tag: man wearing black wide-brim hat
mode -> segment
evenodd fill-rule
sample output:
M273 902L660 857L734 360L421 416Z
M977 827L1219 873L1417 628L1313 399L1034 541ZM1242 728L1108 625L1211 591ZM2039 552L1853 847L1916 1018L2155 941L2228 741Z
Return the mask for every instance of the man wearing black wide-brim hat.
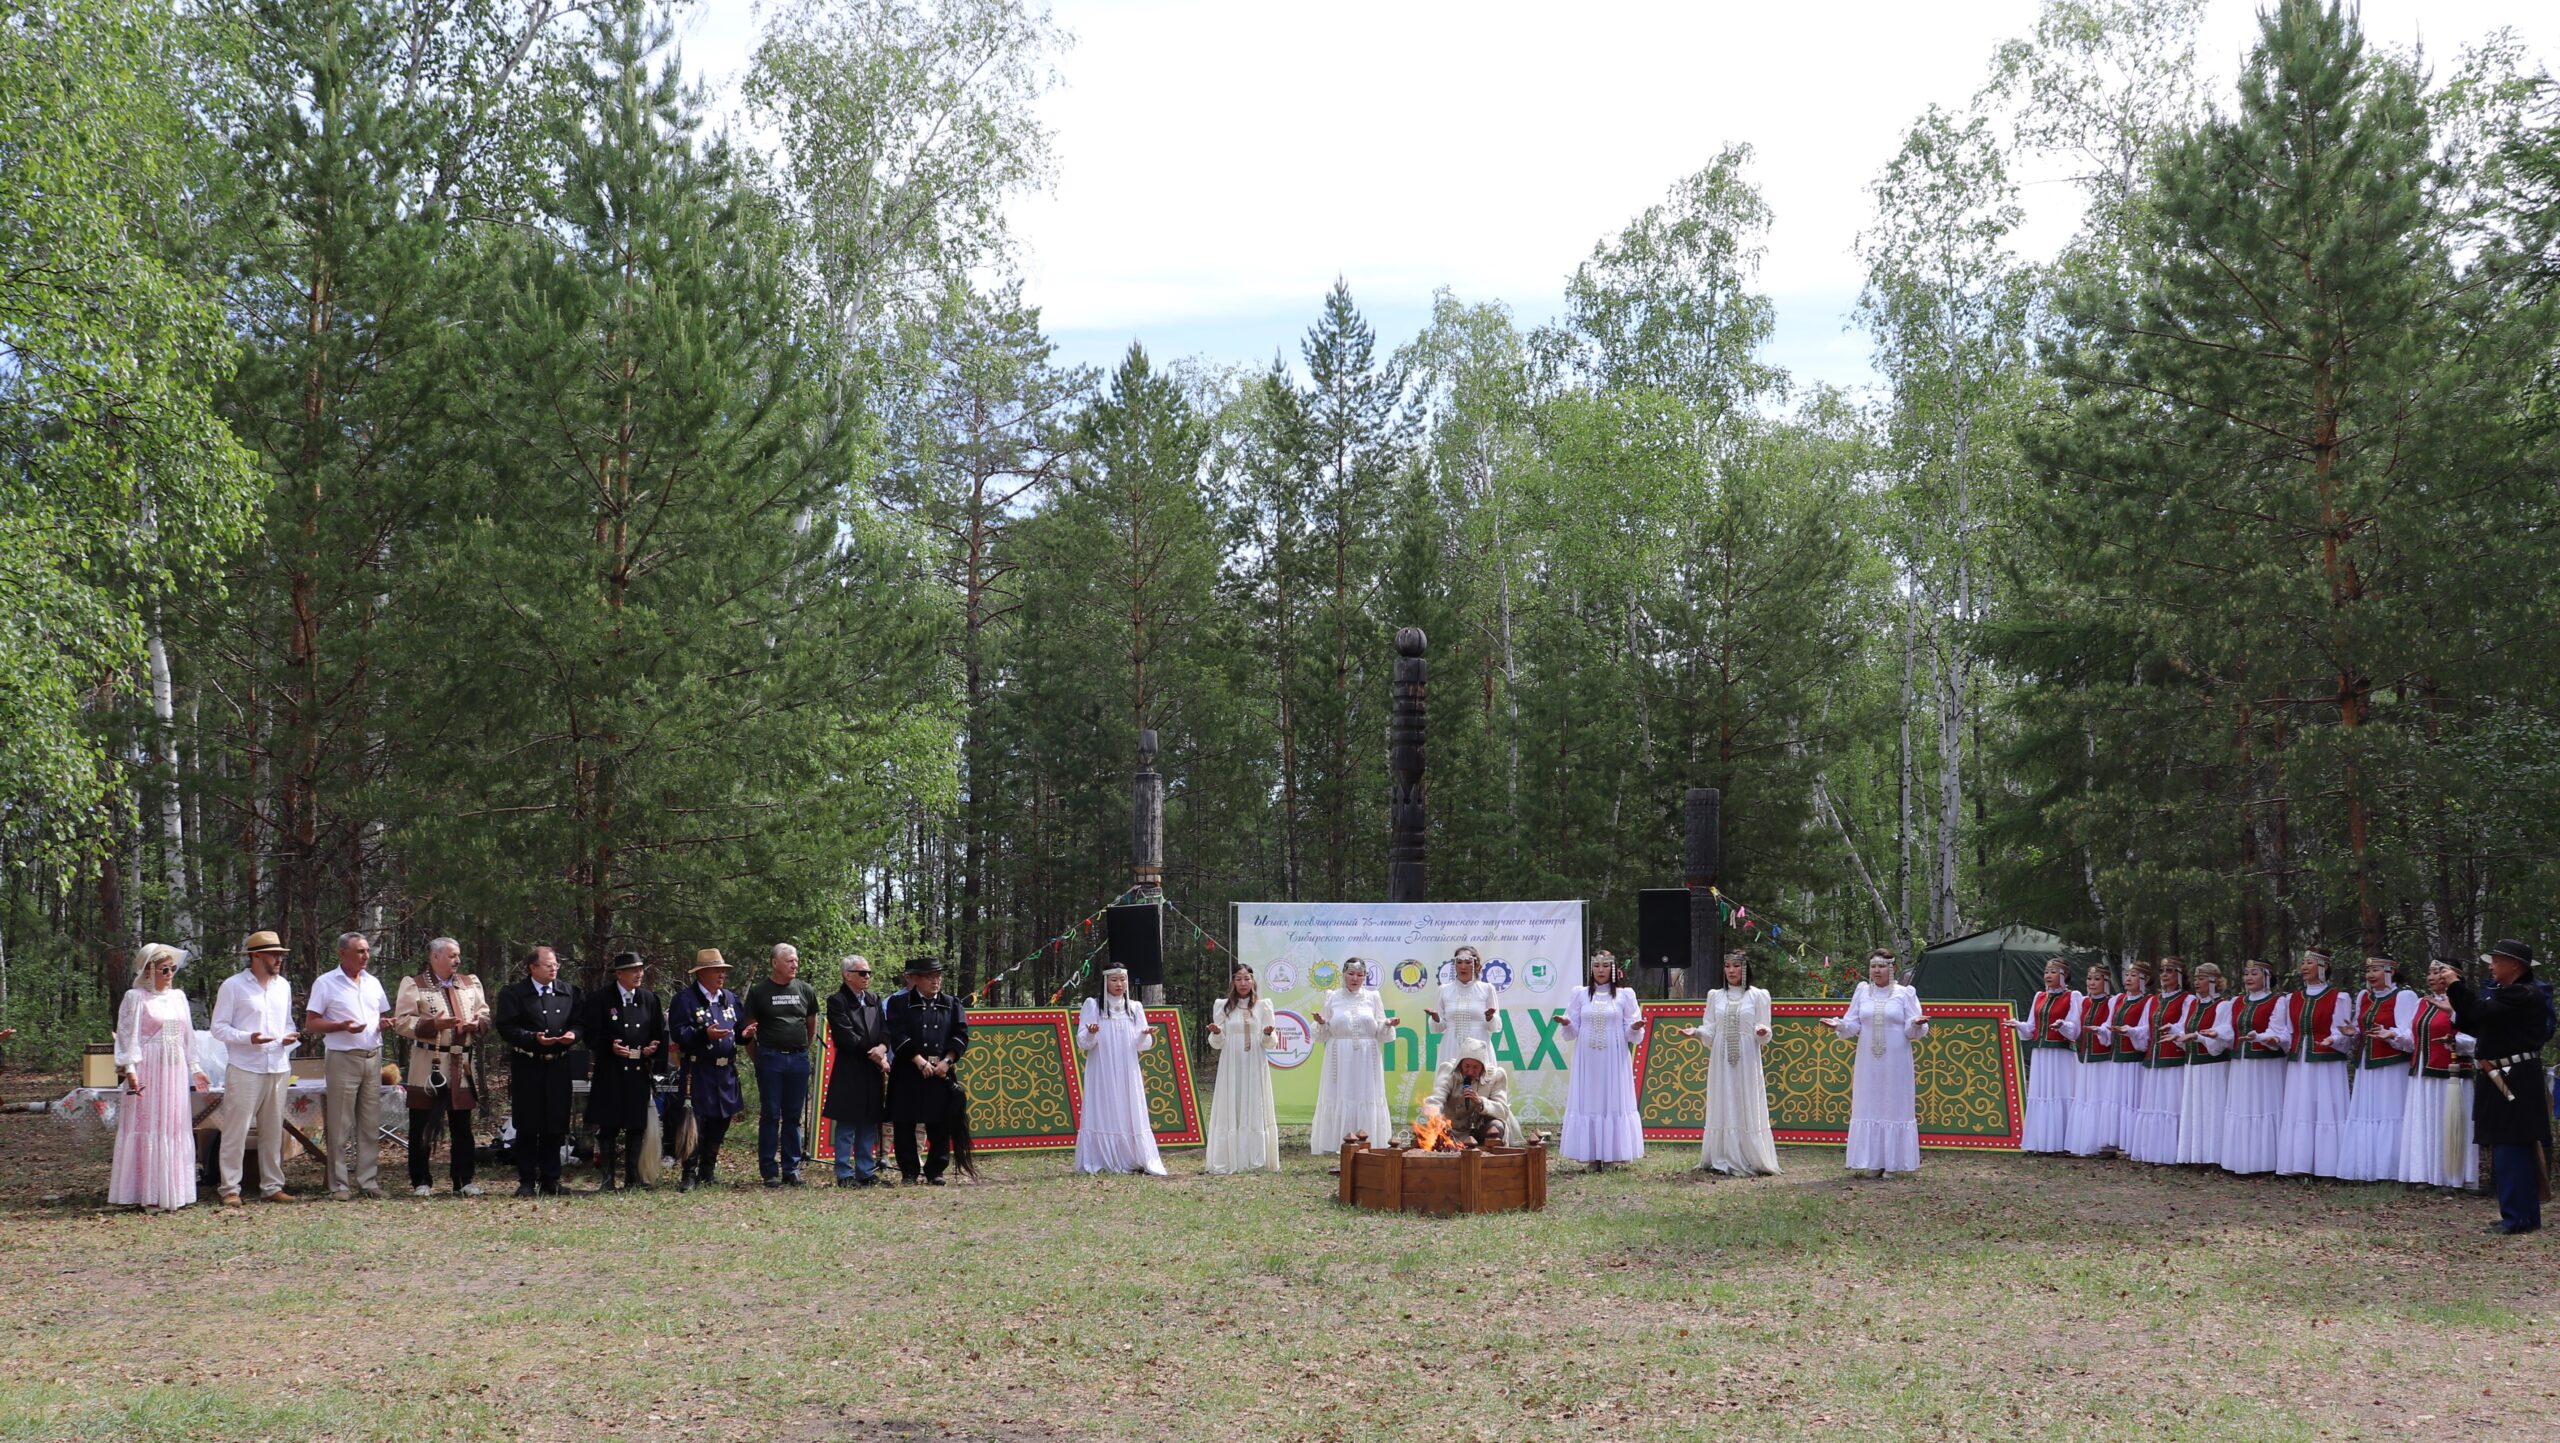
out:
M2510 1234L2538 1230L2551 1143L2550 1105L2540 1053L2553 1031L2552 1004L2533 979L2534 953L2521 939L2501 939L2486 958L2494 981L2483 990L2466 979L2452 983L2447 993L2459 1028L2477 1039L2473 1111L2477 1143L2490 1149L2501 1218L2490 1230Z
M888 1106L896 1157L902 1178L940 1186L952 1156L955 1117L963 1115L965 1101L955 1069L969 1042L965 1008L942 991L943 965L938 958L923 955L905 966L911 989L891 998L884 1010L892 1057ZM926 1127L929 1152L920 1164L912 1130L918 1123Z

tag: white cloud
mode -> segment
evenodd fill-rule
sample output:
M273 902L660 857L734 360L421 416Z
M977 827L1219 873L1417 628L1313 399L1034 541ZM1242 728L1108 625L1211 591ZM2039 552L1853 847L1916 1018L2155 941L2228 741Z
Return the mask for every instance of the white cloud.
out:
M1593 244L1732 141L1755 146L1754 177L1777 215L1761 280L1782 306L1777 359L1807 379L1865 382L1865 342L1838 334L1860 279L1852 242L1867 218L1866 187L1925 105L1960 106L1980 84L1992 46L2032 25L2034 0L1822 4L1416 3L1412 0L1309 0L1265 6L1161 0L1060 0L1056 16L1078 38L1042 111L1057 133L1058 187L1015 203L1027 288L1071 357L1108 362L1135 335L1158 351L1253 363L1294 345L1335 275L1344 275L1388 342L1403 338L1441 284L1469 299L1502 298L1529 320L1551 314L1566 276ZM2384 44L2424 42L2439 60L2498 26L2512 26L2544 57L2560 48L2560 9L2523 0L2365 0L2366 30ZM697 67L723 80L741 68L752 33L742 7L724 6L690 26L687 49ZM2217 0L2202 50L2208 68L2229 75L2254 32L2248 0ZM2065 186L2031 186L2032 244L2049 247L2068 228L2073 204Z

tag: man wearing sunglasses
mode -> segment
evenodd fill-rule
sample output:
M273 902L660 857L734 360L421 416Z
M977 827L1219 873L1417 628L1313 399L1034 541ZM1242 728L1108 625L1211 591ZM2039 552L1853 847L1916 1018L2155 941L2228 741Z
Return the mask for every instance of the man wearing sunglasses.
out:
M891 1053L882 1002L869 990L873 966L859 954L842 959L840 988L828 997L826 1007L831 1061L823 1098L823 1114L833 1127L837 1187L870 1187L882 1181L878 1168L879 1131L884 1111L884 1085L890 1069Z

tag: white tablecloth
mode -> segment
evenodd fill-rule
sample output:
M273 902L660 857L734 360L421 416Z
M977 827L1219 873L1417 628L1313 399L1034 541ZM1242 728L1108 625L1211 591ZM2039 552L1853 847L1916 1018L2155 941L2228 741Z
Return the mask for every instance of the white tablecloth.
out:
M50 1104L50 1115L74 1125L94 1127L102 1132L113 1133L121 1100L127 1095L122 1088L82 1088L77 1088ZM287 1120L305 1133L319 1133L323 1124L325 1085L321 1079L295 1079L287 1088L284 1107ZM381 1106L386 1132L406 1120L405 1087L383 1084ZM205 1105L219 1102L224 1089L217 1087L207 1092L191 1094L204 1126L211 1126L215 1118Z

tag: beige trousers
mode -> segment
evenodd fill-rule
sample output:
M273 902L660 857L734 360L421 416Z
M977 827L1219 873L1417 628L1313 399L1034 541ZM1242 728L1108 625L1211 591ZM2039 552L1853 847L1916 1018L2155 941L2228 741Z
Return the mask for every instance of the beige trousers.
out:
M289 1072L257 1073L235 1067L226 1072L225 1093L219 1114L221 1137L219 1158L221 1195L236 1196L241 1192L246 1142L253 1128L257 1135L262 1185L282 1179L283 1102L292 1077Z
M325 1146L329 1185L333 1195L354 1188L370 1193L379 1192L378 1156L381 1097L381 1061L379 1048L364 1050L328 1050L325 1055ZM352 1182L348 1157L352 1151Z

